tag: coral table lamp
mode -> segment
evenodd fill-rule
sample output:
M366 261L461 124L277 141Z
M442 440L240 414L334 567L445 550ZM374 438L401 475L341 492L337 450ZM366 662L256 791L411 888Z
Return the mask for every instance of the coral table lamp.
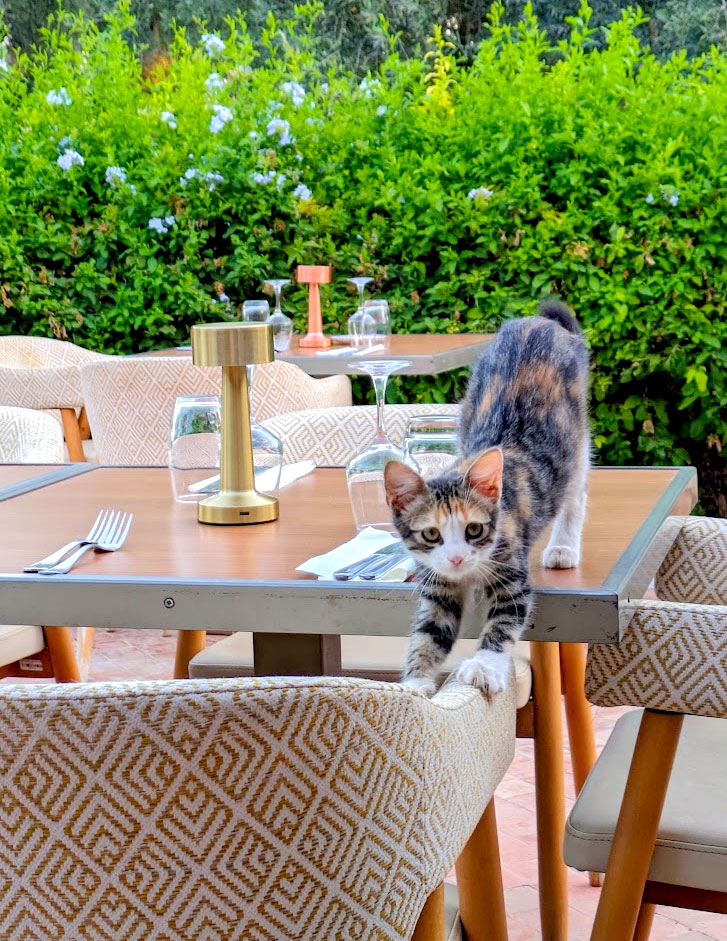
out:
M297 268L296 276L299 283L309 284L308 334L299 341L299 347L312 347L325 348L333 345L330 337L324 335L322 331L322 322L319 285L330 283L332 278L332 270L331 266L301 265Z

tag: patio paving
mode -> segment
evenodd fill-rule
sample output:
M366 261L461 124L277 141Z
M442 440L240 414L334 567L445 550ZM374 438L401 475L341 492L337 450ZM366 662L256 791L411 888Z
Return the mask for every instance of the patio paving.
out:
M533 741L519 739L514 761L497 791L497 812L510 941L538 941L540 937L537 886L537 853L535 831ZM163 679L171 677L174 659L175 636L164 637L160 631L98 630L95 637L89 680ZM679 909L658 908L649 941L727 941L727 916ZM600 890L591 887L585 874L569 870L570 921L569 926L569 941L588 941ZM604 744L617 718L627 710L593 708L598 749ZM569 808L574 798L570 769L570 757L566 747L566 795ZM208 643L214 643L218 637L208 635Z

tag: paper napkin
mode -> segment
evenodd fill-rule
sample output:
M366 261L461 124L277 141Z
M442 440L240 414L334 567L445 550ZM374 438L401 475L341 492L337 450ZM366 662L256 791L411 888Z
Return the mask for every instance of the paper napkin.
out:
M321 579L333 580L333 573L346 565L360 561L378 550L398 541L394 535L386 531L368 527L359 532L354 538L324 554L309 559L298 566L297 570L316 575ZM382 578L377 578L375 582L388 581L404 581L414 570L414 560L407 559L392 560L392 569Z

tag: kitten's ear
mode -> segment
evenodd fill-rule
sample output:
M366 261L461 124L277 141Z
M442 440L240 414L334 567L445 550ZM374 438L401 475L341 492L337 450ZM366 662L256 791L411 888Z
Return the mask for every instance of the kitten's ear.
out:
M388 461L385 467L384 476L387 503L395 511L401 514L419 496L425 492L426 486L419 474L400 461Z
M503 455L499 446L487 450L480 454L470 466L465 475L468 485L482 496L496 501L500 500L502 489L503 461Z

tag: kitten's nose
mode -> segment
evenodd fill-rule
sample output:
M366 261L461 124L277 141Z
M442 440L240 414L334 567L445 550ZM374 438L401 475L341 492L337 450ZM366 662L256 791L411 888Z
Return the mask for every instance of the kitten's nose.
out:
M456 567L457 567L463 562L463 558L460 554L455 556L449 556L448 558L450 563Z

